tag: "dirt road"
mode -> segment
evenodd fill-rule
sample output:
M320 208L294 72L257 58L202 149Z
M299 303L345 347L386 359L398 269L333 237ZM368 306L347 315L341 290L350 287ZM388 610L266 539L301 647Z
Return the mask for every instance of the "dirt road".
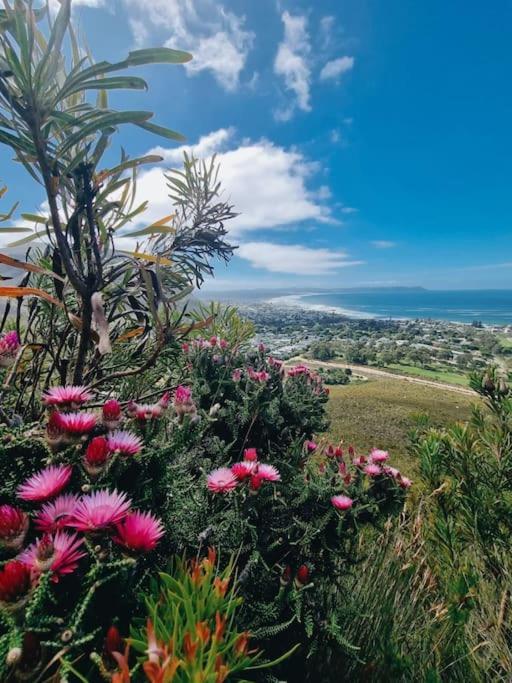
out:
M303 363L314 367L337 368L344 369L349 368L354 374L370 377L374 376L405 381L446 390L466 395L475 396L475 394L471 389L464 387L422 378L394 373L376 368L366 366L332 362L325 362L307 359L302 357L295 357L286 362L289 364Z

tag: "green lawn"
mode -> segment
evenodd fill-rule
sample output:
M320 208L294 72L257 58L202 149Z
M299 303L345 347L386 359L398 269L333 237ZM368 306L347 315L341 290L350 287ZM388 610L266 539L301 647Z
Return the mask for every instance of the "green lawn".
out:
M498 335L498 337L500 344L502 348L512 348L512 337L510 337L506 335Z
M360 384L330 387L330 397L327 408L331 423L328 433L330 439L336 442L342 441L346 445L353 444L359 452L365 452L375 446L389 451L395 464L414 475L415 467L407 454L408 434L414 426L414 414L429 414L432 425L439 426L470 418L471 404L479 399L454 392L393 379L379 378Z
M469 386L469 379L467 375L451 371L452 370L434 369L427 369L415 366L406 365L396 363L385 367L384 369L389 370L433 380L458 385L465 386Z

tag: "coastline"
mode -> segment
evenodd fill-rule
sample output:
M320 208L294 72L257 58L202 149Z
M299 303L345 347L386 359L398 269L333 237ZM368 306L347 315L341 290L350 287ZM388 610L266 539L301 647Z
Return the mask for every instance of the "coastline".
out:
M380 317L375 314L366 313L351 309L323 304L319 304L309 303L303 300L305 297L318 295L313 291L312 293L300 294L284 295L270 298L265 300L265 303L280 307L300 309L318 312L336 314L344 316L348 318L357 319L374 319Z

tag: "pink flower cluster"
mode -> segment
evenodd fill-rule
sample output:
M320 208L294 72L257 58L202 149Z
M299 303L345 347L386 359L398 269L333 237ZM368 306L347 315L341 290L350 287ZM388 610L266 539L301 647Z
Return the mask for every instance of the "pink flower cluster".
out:
M288 377L292 378L297 377L304 377L307 383L313 386L313 393L318 395L323 394L329 394L329 389L323 386L323 381L319 374L314 372L307 366L303 364L299 364L289 369L287 372Z
M247 367L247 373L248 377L253 381L259 383L263 383L267 382L270 378L270 376L268 372L264 370L260 371L256 371L251 367Z
M16 331L12 331L7 333L0 338L0 367L10 367L14 362L20 346L20 341Z
M398 469L384 464L389 460L389 452L374 448L368 456L361 455L354 458L353 463L357 468L362 470L367 475L372 478L382 476L392 477L400 487L406 489L412 485L412 481L408 478L400 473Z
M183 343L182 348L183 352L187 354L190 353L191 349L192 348L200 350L207 349L213 349L217 348L224 351L229 348L229 342L222 338L216 336L212 336L209 340L203 338L199 338L195 339L190 343Z
M223 467L215 470L210 473L207 478L207 485L209 490L214 493L228 493L236 488L240 484L248 482L251 493L258 491L264 482L278 482L281 478L278 470L272 465L264 463L260 463L258 460L256 449L251 448L244 451L244 457L243 461L235 463L230 467Z
M18 498L35 503L45 503L34 514L35 528L43 534L17 556L18 561L30 568L33 585L43 571L52 571L52 581L58 581L59 577L72 572L77 568L79 560L86 555L83 547L85 539L78 534L111 534L114 542L130 553L144 553L153 550L164 532L161 522L151 514L131 510L131 503L125 493L103 489L81 496L71 493L62 493L70 481L73 468L69 465L52 465L30 476L18 489ZM13 505L0 506L0 542L4 547L20 550L29 527L29 515Z
M97 426L114 433L108 437L108 453L116 452L126 455L134 455L142 449L142 443L136 437L128 432L118 430L123 420L121 405L116 399L109 399L104 403L100 416L94 412L78 411L85 403L93 398L93 394L85 386L65 386L48 389L42 396L43 403L48 407L49 415L46 430L47 441L53 450L57 450L62 446L86 440ZM167 391L156 404L142 405L132 401L127 406L126 415L134 419L142 426L149 420L161 417L170 404L170 395ZM98 464L98 454L101 449L107 454L107 445L99 441L95 441L95 447L90 453L89 461Z

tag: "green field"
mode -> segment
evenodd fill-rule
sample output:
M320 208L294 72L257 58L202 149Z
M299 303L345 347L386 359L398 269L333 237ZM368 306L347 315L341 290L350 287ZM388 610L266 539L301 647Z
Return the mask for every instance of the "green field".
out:
M463 374L454 372L450 370L435 369L429 369L408 365L399 364L397 363L385 367L384 369L410 375L447 383L464 386L469 386L469 381L468 376Z
M502 347L508 349L512 348L512 337L511 337L504 335L498 335L499 341Z
M459 420L467 420L471 413L471 405L479 399L454 392L399 380L379 378L364 383L330 387L330 398L328 404L328 412L331 422L329 433L329 438L336 442L343 441L345 445L353 444L360 453L377 446L389 451L393 460L397 465L414 474L414 466L407 453L408 433L414 426L414 414L428 414L433 425L439 426Z

